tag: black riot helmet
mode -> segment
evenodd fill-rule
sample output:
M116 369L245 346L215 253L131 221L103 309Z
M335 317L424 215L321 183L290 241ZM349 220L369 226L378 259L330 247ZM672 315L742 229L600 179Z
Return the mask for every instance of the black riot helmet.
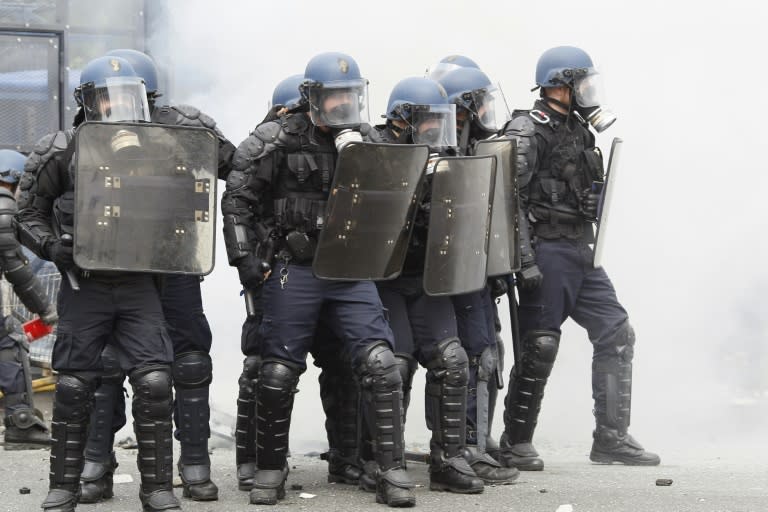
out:
M134 69L128 61L119 57L105 56L90 61L83 69L80 76L80 85L74 90L74 96L87 121L97 121L116 122L127 121L131 122L150 121L150 115L146 91L143 79L137 75Z
M558 46L545 51L538 60L536 71L536 86L543 88L568 86L572 91L572 99L573 107L599 132L604 131L617 120L616 114L600 106L603 99L603 92L601 76L596 69L590 56L582 49L570 46Z
M308 102L311 121L317 126L339 129L357 129L364 123L368 123L368 100L367 91L368 81L361 76L359 68L355 60L346 54L334 52L326 52L313 57L306 66L303 82L300 87L302 97Z
M404 79L397 83L391 92L388 103L386 117L390 123L394 123L397 128L405 126L413 144L426 144L434 151L442 150L456 146L456 130L455 105L448 100L448 96L444 88L437 82L429 78L414 77Z

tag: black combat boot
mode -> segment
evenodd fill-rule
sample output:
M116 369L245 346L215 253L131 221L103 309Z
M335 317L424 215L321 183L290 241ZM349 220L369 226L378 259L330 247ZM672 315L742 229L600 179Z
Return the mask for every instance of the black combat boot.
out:
M300 373L299 369L282 361L262 362L259 373L256 396L258 413L257 418L257 454L258 466L250 493L250 504L273 505L285 497L285 484L288 474L287 458L289 443L290 422L293 404Z
M81 476L81 494L78 502L87 504L96 503L109 499L114 496L113 491L113 477L115 469L118 467L114 452L111 452L109 459L107 461L99 462L86 459Z
M102 362L105 369L100 385L94 393L94 404L90 421L89 433L85 451L85 463L81 478L81 490L80 503L96 503L113 498L113 474L118 465L113 451L114 435L125 423L125 396L123 390L125 375L119 368L116 355L109 346L102 354Z
M425 400L427 425L432 433L431 441L430 486L430 490L473 494L483 492L483 483L464 458L466 432L468 366L467 355L457 339L448 339L439 343L436 357L428 365Z
M209 386L212 379L212 366L210 356L206 353L198 351L177 354L173 364L173 379L176 392L174 413L177 429L175 434L180 443L181 449L178 465L178 471L183 487L182 496L197 501L213 501L218 499L218 487L211 481L210 461L208 450L208 440L210 436L210 425Z
M505 402L504 420L505 430L500 440L499 462L504 466L517 468L522 471L543 471L544 463L533 446L532 439L540 410L546 384L554 363L559 345L559 332L541 330L527 332L524 337L519 366L512 367L511 380Z
M132 408L135 434L138 445L138 466L141 476L140 499L144 512L153 512L172 509L180 509L180 504L173 492L172 481L173 462L172 457L172 384L171 373L166 365L154 365L137 369L131 373L130 380L134 393Z
M515 467L508 468L503 466L486 452L487 433L489 428L490 408L489 383L493 380L495 388L495 369L496 363L495 354L490 348L486 348L480 356L472 357L469 364L468 404L466 447L463 453L465 459L478 477L486 484L494 485L507 484L514 482L519 477L519 472Z
M4 421L5 425L4 441L6 450L14 450L33 449L50 446L51 442L50 434L40 411L31 407L26 397L26 393L9 393L5 398L5 404L6 416Z
M41 507L47 512L74 512L79 497L80 479L84 461L84 451L86 442L95 382L85 376L69 374L60 374L56 386L51 428L52 440L50 459L50 475L49 492Z
M261 362L260 356L249 356L244 359L243 371L239 379L239 392L237 402L237 417L235 430L236 458L238 489L244 491L250 491L252 487L257 465L256 442L256 391L258 372Z
M358 416L359 394L356 381L350 366L344 364L340 360L340 364L323 368L319 378L321 400L326 417L325 423L329 446L329 451L321 457L328 462L328 482L358 485L362 471L359 464L358 443Z
M593 462L607 464L615 462L627 465L652 466L660 464L660 458L656 453L647 452L628 432L631 410L633 344L635 340L634 331L629 323L625 322L610 337L595 344L595 353L593 359L593 396L595 403L596 428L593 434L593 442L590 458Z

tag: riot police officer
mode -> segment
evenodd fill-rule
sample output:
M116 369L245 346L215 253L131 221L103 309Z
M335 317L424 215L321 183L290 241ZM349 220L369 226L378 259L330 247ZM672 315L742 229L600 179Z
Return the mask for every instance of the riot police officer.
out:
M432 174L429 173L423 190L402 275L395 280L377 282L380 298L389 312L389 320L395 335L395 356L402 376L406 408L417 361L428 370L425 403L427 425L432 432L431 442L430 489L463 493L478 493L483 491L483 483L463 458L466 425L467 355L457 337L456 319L450 299L444 296L433 297L425 294L423 282L429 213L428 208ZM445 90L439 83L427 78L407 78L397 83L390 94L385 125L377 126L370 136L373 142L427 144L433 153L446 155L455 151L455 107L449 103Z
M543 463L533 445L532 440L546 384L558 350L561 324L569 317L586 329L593 346L592 381L596 426L590 459L602 463L620 462L631 465L656 465L661 461L657 455L646 451L629 433L632 362L635 337L626 312L619 302L612 284L603 268L594 268L592 261L593 224L597 213L598 198L591 185L603 179L603 162L590 125L599 132L608 127L616 118L611 112L601 107L597 84L599 77L588 54L579 48L562 46L546 50L538 61L535 77L541 94L531 110L516 111L502 133L517 140L517 165L521 204L525 215L521 218L522 270L518 275L520 294L519 312L522 352L519 362L513 369L504 412L505 431L501 439L501 459L504 464L526 470L542 470Z
M311 351L316 366L321 369L319 380L321 401L326 417L325 421L329 450L320 456L328 461L328 482L358 485L361 471L358 455L358 407L359 393L350 361L343 356L342 343L327 327L320 325L317 329ZM239 379L239 392L237 401L236 444L236 458L238 486L241 490L251 490L256 469L256 383L260 361L259 329L262 317L261 286L247 290L248 315L242 327L241 348L244 355L243 371ZM262 123L274 121L287 114L307 110L307 105L301 101L299 89L304 80L304 74L296 74L286 78L278 83L273 92L270 109Z
M459 337L469 357L469 391L467 413L467 459L480 477L487 483L510 483L520 475L516 469L503 467L486 452L489 439L492 447L494 443L490 435L498 388L495 374L501 364L494 321L495 305L490 294L490 287L485 287L481 291L452 296L453 305L456 312ZM503 101L498 90L477 66L468 65L457 67L443 75L439 81L444 87L450 101L456 105L459 148L460 154L470 156L475 154L475 144L479 141L494 136L504 120L498 113Z
M22 334L15 331L9 317L0 321L0 388L5 398L5 428L4 438L6 449L31 447L50 444L50 437L41 413L33 407L30 384L28 347ZM55 307L50 304L42 286L29 266L14 232L13 217L17 210L15 192L24 167L25 157L16 151L0 149L0 271L13 286L14 291L30 311L39 315L46 324L56 323L57 317Z
M305 70L302 96L310 112L289 114L259 126L236 150L222 203L225 239L230 264L237 267L241 283L247 290L262 286L263 318L259 329L261 358L256 386L258 444L256 473L249 500L255 504L274 504L285 495L284 487L288 472L286 458L293 396L318 324L323 323L341 339L361 387L361 402L378 448L376 456L380 471L377 477L377 501L392 506L409 506L415 503L410 479L404 470L402 417L390 411L402 409L401 382L392 351L392 336L374 285L369 282L319 280L313 276L311 266L318 233L324 221L324 210L337 156L336 140L362 139L359 130L365 121L367 86L354 59L342 53L322 53L310 60Z
M174 417L177 426L174 436L180 441L181 451L177 467L182 480L183 496L198 501L209 501L218 499L218 489L211 479L207 442L210 435L209 421L210 415L208 391L212 376L210 353L212 337L208 322L203 310L199 276L170 274L162 277L161 300L166 324L174 349L174 363L172 367L175 388ZM108 346L102 356L104 368L101 384L96 391L83 470L80 503L95 503L112 497L112 475L117 465L113 451L114 435L125 423L125 402L121 387L125 377L113 348ZM133 49L116 49L106 54L125 59L145 82L152 123L209 128L217 133L219 145L219 177L224 180L228 172L234 148L218 129L214 120L194 107L186 105L172 106L157 106L157 101L160 96L158 73L155 63L148 55Z
M42 505L45 510L72 511L76 508L84 459L83 455L94 392L102 372L101 352L108 342L120 348L134 392L133 411L135 433L139 447L138 464L141 475L140 499L145 511L177 509L179 504L172 491L172 451L171 428L173 350L166 329L157 284L150 274L116 271L83 272L74 264L72 240L74 229L74 187L73 161L76 157L72 131L45 136L34 150L38 157L27 166L21 184L24 205L17 217L20 240L41 258L53 261L64 276L59 295L60 322L53 354L53 368L59 372L53 411L49 493ZM106 122L149 121L149 111L144 83L127 61L118 57L101 57L90 62L83 68L75 96L85 119Z

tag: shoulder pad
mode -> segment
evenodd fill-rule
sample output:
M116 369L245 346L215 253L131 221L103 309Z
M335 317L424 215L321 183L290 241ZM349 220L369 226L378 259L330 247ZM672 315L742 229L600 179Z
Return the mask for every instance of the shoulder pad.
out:
M281 118L283 130L287 133L293 135L300 135L306 132L309 127L309 120L305 114L289 114Z
M255 137L268 144L274 144L278 138L282 128L280 121L276 120L277 121L272 121L258 125L251 134L252 137Z
M258 126L236 149L232 161L233 170L245 171L250 167L254 160L260 159L275 149L275 139L280 130L280 125L274 122L270 122Z
M214 119L202 112L194 106L186 105L182 104L174 107L179 113L187 119L197 122L200 126L211 129L216 129L216 123Z
M14 194L9 190L3 187L0 187L0 210L16 209L16 202Z
M506 124L504 131L504 135L527 136L533 136L535 133L535 126L530 116L528 115L519 115L512 118L513 119Z
M43 166L56 154L65 151L74 136L74 130L67 130L65 131L60 131L49 134L41 138L35 145L32 151L29 155L25 163L24 170L25 173L30 172L34 173Z

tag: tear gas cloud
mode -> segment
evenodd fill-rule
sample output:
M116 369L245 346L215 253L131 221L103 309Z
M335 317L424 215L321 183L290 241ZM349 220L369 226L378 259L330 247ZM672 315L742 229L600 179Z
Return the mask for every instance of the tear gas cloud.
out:
M237 146L264 116L274 87L284 77L302 72L310 57L322 51L339 51L353 55L370 84L370 109L373 123L384 110L390 89L403 77L420 76L443 56L456 53L472 57L493 80L500 82L511 108L529 108L538 93L530 93L537 58L548 47L566 44L584 47L604 74L609 104L620 120L597 139L606 153L614 136L625 140L612 215L612 230L605 265L637 333L634 371L632 432L650 449L661 453L674 448L748 441L768 425L768 322L765 318L768 275L764 267L768 177L764 156L766 97L760 90L768 77L765 66L755 64L755 50L768 47L768 36L759 22L768 16L768 6L743 0L689 9L657 0L633 4L596 0L575 3L562 0L547 3L489 2L480 5L456 1L361 3L352 1L263 3L245 1L169 0L148 33L153 34L149 49L168 78L167 101L192 104L214 117L227 137ZM573 443L588 449L591 438L591 349L585 332L569 320L564 327L560 353L546 394L536 442ZM203 284L206 311L214 333L213 405L234 415L241 356L239 342L244 310L236 271L228 267L220 232L216 270ZM321 410L315 370L311 367L302 377L293 415L292 443L321 448L325 441L318 420ZM408 442L426 443L428 437L423 418L423 368L417 375L406 433ZM506 303L501 304L507 346L511 345ZM502 404L498 403L494 432L500 433ZM505 368L511 368L511 352L508 348Z

